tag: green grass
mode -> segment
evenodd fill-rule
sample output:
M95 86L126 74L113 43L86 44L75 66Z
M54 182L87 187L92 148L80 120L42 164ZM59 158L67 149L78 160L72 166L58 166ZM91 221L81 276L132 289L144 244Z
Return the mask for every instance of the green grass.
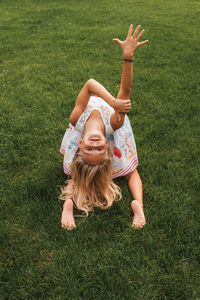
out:
M199 98L199 23L200 5L198 1L176 0L171 1L151 0L147 1L123 0L86 1L0 0L0 48L1 162L0 178L1 184L1 245L2 249L1 270L1 299L139 299L200 299L198 263L199 247ZM142 230L136 231L131 228L132 216L130 206L131 199L125 178L116 180L122 189L123 199L107 211L96 210L86 221L80 223L75 231L67 232L60 227L62 203L58 201L59 187L65 180L62 167L62 157L58 151L76 96L87 79L94 78L103 84L113 95L117 94L122 68L121 51L111 38L117 37L123 39L131 22L135 25L141 24L146 31L144 37L150 42L136 52L134 64L134 79L132 95L133 105L129 115L135 135L139 157L139 168L144 188L144 205L148 224Z

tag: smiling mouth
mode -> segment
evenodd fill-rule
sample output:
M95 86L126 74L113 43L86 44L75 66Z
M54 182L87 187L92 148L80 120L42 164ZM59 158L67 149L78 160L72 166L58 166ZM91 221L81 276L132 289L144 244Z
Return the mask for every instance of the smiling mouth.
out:
M88 140L92 141L97 142L95 141L100 141L100 139L95 137L96 138L91 138Z

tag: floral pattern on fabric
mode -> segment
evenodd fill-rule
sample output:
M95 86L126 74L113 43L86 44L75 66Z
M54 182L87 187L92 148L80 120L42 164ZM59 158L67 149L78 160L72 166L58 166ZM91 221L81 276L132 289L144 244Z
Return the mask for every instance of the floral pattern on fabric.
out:
M84 127L86 122L90 115L93 110L98 110L101 114L101 116L105 126L106 135L112 157L113 171L112 169L113 178L126 175L134 171L134 170L138 165L138 160L136 146L134 137L133 133L128 116L125 115L124 123L122 127L115 131L112 128L110 122L110 117L114 110L102 99L98 97L91 97L87 106L84 112L83 112L74 128L70 123L66 131L61 144L60 151L64 156L63 166L65 174L71 175L71 165L75 154L78 148L78 142L83 135Z

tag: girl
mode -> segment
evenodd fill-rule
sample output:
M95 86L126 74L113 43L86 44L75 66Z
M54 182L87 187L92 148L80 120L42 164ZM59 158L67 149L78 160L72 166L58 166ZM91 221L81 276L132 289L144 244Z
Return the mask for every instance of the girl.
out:
M130 123L126 113L128 113L131 106L129 98L131 90L133 71L133 57L137 48L149 41L138 42L144 33L144 29L139 33L141 26L137 27L132 35L133 25L130 25L125 42L118 39L112 39L119 44L123 51L123 66L120 90L116 99L100 84L93 79L88 80L80 92L76 100L75 106L69 118L70 123L68 128L65 133L61 146L60 151L64 156L64 160L63 167L66 174L71 175L71 179L67 181L67 185L63 188L59 198L64 200L61 222L62 227L70 230L76 227L73 215L73 203L78 210L83 210L87 215L96 205L102 209L106 209L112 205L113 201L117 200L121 198L121 192L119 187L113 182L113 178L121 176L126 176L128 180L128 185L133 198L131 205L134 215L132 226L136 228L140 228L144 226L146 222L143 210L143 200L142 183L139 175L137 171L138 161L134 137Z

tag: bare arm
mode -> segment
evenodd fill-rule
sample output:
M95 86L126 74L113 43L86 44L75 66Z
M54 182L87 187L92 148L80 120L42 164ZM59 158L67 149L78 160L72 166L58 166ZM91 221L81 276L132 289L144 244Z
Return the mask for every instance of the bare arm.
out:
M123 51L123 58L132 60L134 56L136 49L142 45L147 43L149 41L147 40L142 42L138 42L144 33L144 30L141 31L139 35L138 34L141 27L139 24L132 35L133 25L130 25L127 37L125 41L121 41L117 39L112 39L115 41L119 44ZM133 62L129 61L123 61L123 65L121 81L120 89L117 98L122 99L129 99L130 97L131 90L133 77ZM111 125L115 130L119 128L123 125L125 113L114 112L111 117Z
M85 84L81 90L76 100L75 106L71 114L69 119L70 119L71 124L75 126L75 125L83 111L84 111L89 101L91 95L94 94L100 97L105 100L108 104L119 111L128 112L130 108L130 100L125 100L116 99L99 83L95 80L93 79L89 79Z

